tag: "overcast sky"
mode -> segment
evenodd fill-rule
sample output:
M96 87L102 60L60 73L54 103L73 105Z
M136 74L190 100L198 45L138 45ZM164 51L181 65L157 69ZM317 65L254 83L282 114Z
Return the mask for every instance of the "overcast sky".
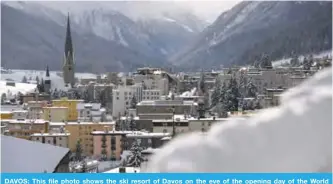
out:
M176 0L174 1L181 6L190 8L197 14L208 20L208 18L211 22L214 19L224 11L225 11L231 8L236 4L240 2L239 0L235 1L224 1L220 0L210 1L209 0L205 1L188 1L182 0L184 1Z

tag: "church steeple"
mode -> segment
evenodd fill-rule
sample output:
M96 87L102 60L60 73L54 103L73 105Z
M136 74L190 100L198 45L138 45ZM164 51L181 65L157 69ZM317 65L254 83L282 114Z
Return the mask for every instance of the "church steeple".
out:
M69 13L68 14L67 21L67 25L65 41L64 55L63 72L63 76L64 82L66 86L71 85L72 88L75 84L75 73L74 69L75 65L74 58L74 52L72 39L71 34L70 20Z
M70 20L69 14L68 12L67 23L66 37L65 44L65 57L73 57L73 50L72 39L71 35ZM72 63L67 63L70 64Z
M50 93L51 87L51 79L50 77L49 68L47 64L46 71L46 76L45 80L41 80L43 81L43 86L44 92L49 93Z

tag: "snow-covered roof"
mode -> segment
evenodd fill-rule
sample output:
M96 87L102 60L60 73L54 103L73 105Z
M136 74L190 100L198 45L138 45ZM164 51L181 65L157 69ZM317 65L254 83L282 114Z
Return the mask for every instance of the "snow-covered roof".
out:
M62 137L70 136L70 133L35 133L30 135L33 137L36 136L40 137L41 136L50 137L54 136L55 137L59 137L64 136Z
M125 167L125 172L128 173L140 173L140 168L130 167ZM119 167L115 168L105 172L103 173L119 173Z
M168 133L159 133L143 132L135 132L133 133L127 134L126 137L139 138L146 138L155 137L159 137L161 138L170 136L170 134Z
M48 121L46 121L43 119L10 119L5 121L9 122L7 123L20 124L32 124L30 123L39 124L43 124Z
M22 92L20 93L24 94L31 92L34 92L37 86L36 84L30 84L15 82L15 86L10 86L5 84L7 84L7 81L0 80L0 94L2 94L4 93L8 95L8 91L9 92L13 95L15 95L19 92Z
M1 135L1 172L8 173L42 173L45 171L50 172L54 172L57 166L64 157L71 151L67 148L60 147L27 140L8 136Z

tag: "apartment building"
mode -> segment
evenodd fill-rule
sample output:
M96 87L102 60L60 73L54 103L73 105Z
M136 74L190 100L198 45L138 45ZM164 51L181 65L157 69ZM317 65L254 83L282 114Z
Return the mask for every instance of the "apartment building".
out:
M97 122L102 121L106 121L105 118L105 109L103 108L101 108L101 104L99 103L79 103L78 105L77 103L78 117L78 121L86 122L89 121Z
M1 111L0 114L0 118L1 120L6 119L12 119L13 118L13 114L12 111Z
M40 119L42 118L43 108L44 107L48 106L48 102L46 101L29 101L26 106L26 107L28 111L28 115L27 119Z
M63 122L68 121L68 107L43 107L43 116L42 114L43 119L48 121L55 122Z
M75 152L77 141L79 140L81 144L81 146L83 150L83 154L90 156L93 154L93 137L90 132L97 131L101 131L105 130L105 127L110 127L108 128L113 129L115 122L62 122L50 122L50 128L53 130L61 128L59 127L64 127L64 128L69 134L68 138L69 140L69 147L72 152Z
M48 133L37 133L31 134L30 139L33 141L39 142L47 144L50 144L56 146L62 147L69 148L69 139L70 133L62 132L64 133L55 133L52 132Z
M139 120L148 119L171 119L174 114L183 114L195 116L197 112L197 108L198 104L197 103L192 101L172 100L156 100L154 101L143 101L137 104L137 116L141 119Z
M131 104L131 99L132 101L133 96L135 96L137 102L140 102L144 100L159 100L161 96L161 91L158 89L143 89L142 84L134 84L136 85L128 86L118 86L118 88L113 90L113 107L112 116L114 117L118 117L120 113L120 115L124 115L126 111L130 108Z
M52 106L55 107L67 107L68 109L68 114L67 121L77 121L78 115L77 108L77 104L79 103L83 103L83 100L76 100L65 98L57 100L52 100Z
M162 132L164 133L168 133L172 134L173 132L173 125L174 123L176 135L177 134L178 134L190 132L205 132L209 130L214 123L222 123L229 120L234 119L244 119L243 117L223 118L217 118L213 117L207 118L195 118L191 117L186 119L179 117L175 117L173 120L167 119L168 120L163 119L157 120L152 120L153 124L153 132L156 133Z
M16 110L12 111L12 116L13 114L12 119L27 119L28 117L28 111L26 110Z
M156 148L160 147L165 143L162 139L171 135L167 133L152 133L137 131L115 131L105 130L103 131L96 131L92 132L94 143L93 142L94 148L94 154L93 154L95 158L101 158L103 155L103 149L105 149L107 159L121 160L121 155L124 150L130 150L134 141L138 141L141 147L146 148ZM105 141L105 145L103 145L104 143Z
M46 122L42 119L38 119L34 120L28 119L13 119L9 120L1 120L1 124L5 126L6 126L6 130L4 133L4 135L6 135L24 139L30 139L30 135L34 133L40 133L45 131Z

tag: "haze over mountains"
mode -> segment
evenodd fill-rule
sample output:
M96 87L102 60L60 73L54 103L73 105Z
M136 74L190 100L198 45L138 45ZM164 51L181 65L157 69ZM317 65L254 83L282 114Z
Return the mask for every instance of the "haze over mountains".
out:
M289 56L292 51L301 54L331 49L332 31L332 2L241 2L230 10L220 15L216 21L209 26L208 22L197 16L193 12L169 4L163 11L151 11L149 15L131 10L148 4L123 2L101 2L105 3L112 3L113 9L99 7L87 9L77 9L70 12L71 23L77 71L94 72L119 71L131 71L137 67L146 66L172 67L179 70L197 70L202 67L208 69L221 65L242 64L250 63L263 53L270 54L273 59ZM48 64L52 70L60 70L63 59L66 18L67 10L59 11L59 8L51 8L40 3L24 2L1 2L2 26L2 66L7 68L26 69L44 69Z

